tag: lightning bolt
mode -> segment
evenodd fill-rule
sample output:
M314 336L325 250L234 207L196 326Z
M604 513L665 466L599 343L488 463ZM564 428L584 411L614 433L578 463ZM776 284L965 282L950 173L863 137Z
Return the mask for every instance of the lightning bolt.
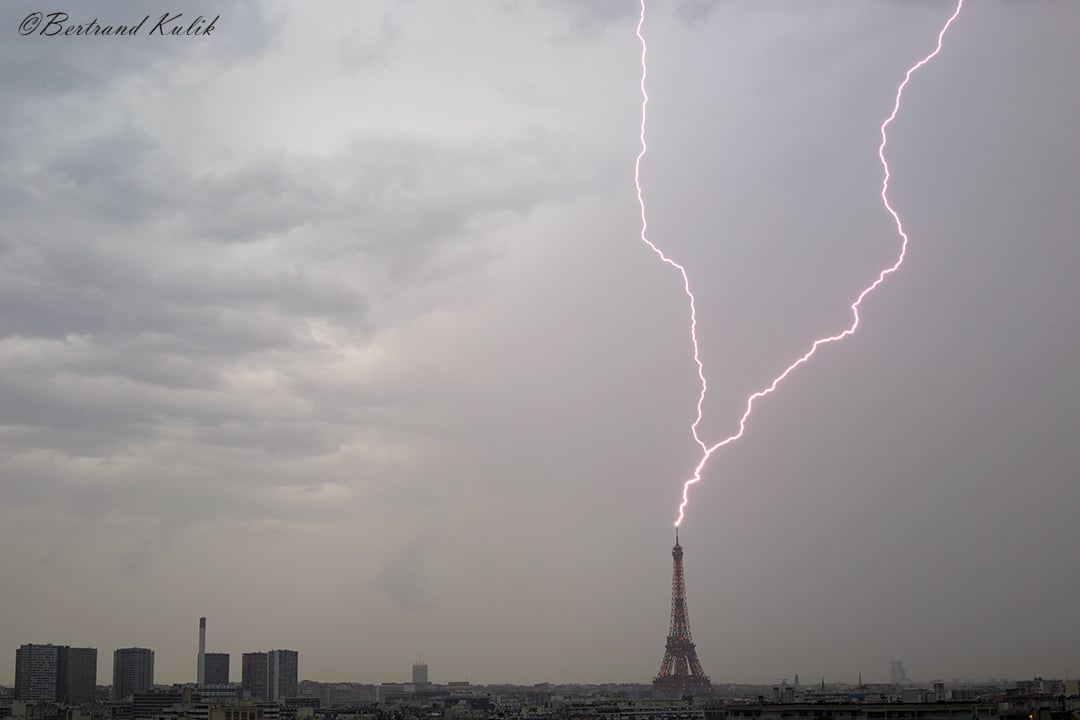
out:
M876 279L860 293L850 307L853 319L851 325L840 333L815 340L807 352L792 363L764 389L754 393L748 397L745 410L739 420L737 432L710 446L702 442L697 431L703 413L702 409L707 387L696 336L696 306L685 268L669 258L647 238L647 225L640 181L640 163L647 150L645 139L646 108L648 100L646 89L646 43L641 31L644 22L645 0L640 0L641 10L636 33L642 47L641 61L642 67L641 84L642 100L641 127L641 149L635 164L635 182L642 220L641 239L666 263L680 271L690 306L691 322L691 340L701 386L697 409L697 416L691 427L692 434L703 450L703 455L689 479L684 482L681 501L675 526L679 526L685 517L689 488L700 481L705 466L715 452L742 437L756 400L774 392L780 383L799 367L807 362L821 346L838 341L856 332L860 322L859 309L863 300L901 266L905 258L909 241L900 217L889 201L888 194L890 171L885 155L888 128L898 114L903 93L913 74L929 62L940 53L946 33L963 8L964 0L958 0L955 9L939 31L935 48L906 71L904 78L897 88L892 111L880 126L881 142L878 149L878 157L883 170L883 178L880 196L884 207L892 218L901 241L900 251L894 264L880 271Z
M701 389L698 397L696 418L691 426L691 434L704 453L709 453L709 448L699 435L698 427L703 417L703 406L708 387L700 354L697 336L697 315L695 298L691 290L688 276L684 267L669 257L647 237L648 226L640 176L641 162L647 152L646 135L646 110L649 98L646 89L647 66L646 62L647 50L642 30L645 14L645 0L640 0L640 13L636 33L641 45L641 77L640 86L642 97L640 132L639 136L641 148L635 162L634 176L641 219L641 240L665 263L676 269L680 274L688 301L690 316L690 336L693 354Z

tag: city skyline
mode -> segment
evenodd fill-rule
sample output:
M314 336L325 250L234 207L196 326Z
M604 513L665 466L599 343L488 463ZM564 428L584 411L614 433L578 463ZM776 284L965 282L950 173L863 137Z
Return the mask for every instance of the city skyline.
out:
M0 102L0 584L4 589L1 684L14 685L14 651L40 641L97 649L97 680L111 679L114 649L151 648L157 683L195 681L198 617L208 617L207 649L231 655L230 680L240 681L244 654L285 647L300 653L300 680L406 681L417 657L430 665L432 682L650 682L671 612L671 523L676 497L700 453L688 431L698 394L680 279L641 246L633 176L641 109L637 3L516 0L467 6L379 1L329 7L244 0L228 9L193 0L183 12L217 19L212 35L180 38L18 35L35 3L17 0L0 7L8 88ZM768 681L778 674L885 681L898 657L912 678L1066 677L1080 668L1072 528L1080 509L1080 386L1073 377L1080 338L1074 198L1080 195L1080 161L1070 119L1078 116L1080 3L968 2L939 58L913 78L889 137L891 197L912 240L906 265L864 303L860 333L825 351L757 407L745 438L709 464L682 529L697 657L714 683ZM879 129L906 68L932 48L950 3L677 2L649 4L649 151L640 168L651 238L686 266L697 296L698 332L710 382L702 438L730 435L745 400L812 340L845 324L854 294L897 254L896 232L880 201ZM78 11L103 23L131 20L125 2L89 0Z
M961 677L908 678L902 661L889 661L889 670L878 675L871 670L864 679L864 671L857 671L857 679L821 677L801 684L799 671L790 676L768 681L760 680L728 680L712 683L719 686L732 685L786 685L811 687L823 683L828 686L846 686L851 687L881 685L896 685L928 688L936 682L958 683L1009 682L1025 681L1029 678L1012 678L1004 675L981 678ZM446 685L461 682L478 685L532 685L551 681L539 680L535 682L513 683L454 680L445 679L432 683L428 678L428 664L413 662L411 666L411 677L407 672L396 678L379 680L299 677L300 682L334 683L338 682L377 686L383 684L415 685L420 684ZM148 655L148 661L130 656L124 660L129 662L148 663L149 675L153 679L153 650L149 648L131 647L116 649L108 656L112 658L109 673L99 676L103 679L116 677L119 659L116 654L135 651ZM148 689L181 686L197 687L198 683L192 680L155 680L147 686L140 688L137 692L144 692ZM263 651L240 653L244 656L263 656L263 662L259 670L261 674L269 674L265 658L268 653ZM644 680L624 680L615 682L644 686L655 685L654 679ZM27 643L24 647L71 649L67 646L37 643ZM1067 673L1056 680L1079 681ZM91 651L96 655L99 648L76 648L76 650ZM241 680L229 684L250 689ZM15 683L0 683L0 687L15 688ZM279 650L271 652L299 654L295 651ZM110 687L110 683L97 683L96 687ZM227 657L231 653L207 653ZM584 685L601 685L609 683L580 683ZM124 699L115 697L116 685L112 683L114 699ZM564 681L570 685L575 681ZM807 678L816 677L809 673ZM1040 675L1030 676L1041 679ZM280 700L287 695L279 695Z

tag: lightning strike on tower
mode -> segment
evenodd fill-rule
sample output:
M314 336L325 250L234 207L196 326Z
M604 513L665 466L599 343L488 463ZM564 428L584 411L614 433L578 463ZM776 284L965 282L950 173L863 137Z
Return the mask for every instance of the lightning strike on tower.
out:
M880 195L885 208L894 221L901 242L900 251L894 264L880 271L876 279L859 294L851 306L853 318L851 325L840 333L815 340L808 351L791 364L765 388L749 396L736 433L711 446L706 446L700 438L697 429L703 414L703 404L707 388L696 336L696 305L684 267L670 259L647 238L647 224L640 180L640 163L647 150L645 139L646 108L648 100L645 84L646 78L646 44L641 31L644 22L645 0L640 0L641 11L636 33L642 47L641 62L642 66L641 85L642 98L641 131L640 135L641 149L635 164L635 182L642 220L641 239L666 263L676 268L682 275L689 302L691 319L691 343L701 385L697 409L697 416L690 428L694 438L703 449L703 456L695 468L692 477L685 481L675 526L679 526L684 519L690 486L700 481L704 467L716 451L742 437L756 400L772 393L783 380L812 357L820 346L840 340L855 333L860 323L859 309L863 300L901 266L905 257L909 240L899 215L888 200L890 172L884 153L887 142L887 129L898 113L903 92L913 74L939 54L943 45L944 36L962 9L964 0L957 0L955 9L939 31L935 48L906 71L904 78L897 88L892 111L880 126L881 142L878 149L878 157L883 170L883 181Z
M696 647L692 637L687 609L683 549L679 542L677 526L675 532L675 544L672 550L673 563L672 600L671 618L664 656L658 673L653 682L654 697L668 695L680 698L687 693L694 694L709 694L712 686L709 677L705 674L696 652Z

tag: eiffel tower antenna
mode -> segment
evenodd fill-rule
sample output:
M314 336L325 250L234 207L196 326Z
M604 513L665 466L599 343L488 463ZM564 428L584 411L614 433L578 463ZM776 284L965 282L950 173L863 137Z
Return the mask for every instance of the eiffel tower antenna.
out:
M683 562L683 547L679 544L678 531L676 527L676 540L672 551L673 563L672 598L671 620L664 657L658 674L653 683L654 694L661 695L710 694L712 689L711 680L705 675L696 653L696 648L693 642L688 617Z

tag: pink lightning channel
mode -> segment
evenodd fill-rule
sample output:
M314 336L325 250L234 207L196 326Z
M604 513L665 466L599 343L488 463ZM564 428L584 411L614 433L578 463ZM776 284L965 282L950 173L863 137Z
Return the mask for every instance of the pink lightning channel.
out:
M781 382L796 369L810 359L820 346L840 340L854 333L860 322L859 308L863 300L903 263L909 241L899 215L889 202L888 191L890 172L884 153L887 142L887 129L898 113L903 91L914 73L933 59L941 51L945 34L962 9L964 0L957 0L956 8L939 32L935 49L908 69L903 80L898 86L892 111L880 127L881 142L878 149L878 156L883 169L882 189L880 195L885 208L894 220L901 243L900 252L895 263L881 271L875 281L861 292L851 306L853 320L850 326L839 334L815 340L809 350L774 379L768 387L749 396L745 411L740 419L738 432L715 444L704 449L704 455L696 467L692 477L684 483L682 497L675 526L679 526L684 519L690 486L700 481L702 472L709 459L717 450L742 437L755 400L773 392ZM644 98L642 105L642 156L644 153L644 117L647 98L644 91L645 71L644 39L642 39L642 93ZM669 260L653 247L663 260L681 270L685 281L686 275L682 267ZM687 281L686 291L691 300L692 330L695 322L693 300ZM696 427L701 418L701 401L698 403L698 420L694 426L694 434L697 439ZM699 371L702 381L702 401L705 393L704 375ZM645 240L644 223L644 206L642 205L643 230L641 239ZM696 335L692 332L696 360L697 356ZM637 37L641 38L641 25L639 21ZM639 202L642 193L638 184ZM642 0L642 18L644 13L644 0Z
M640 0L640 14L636 32L641 45L641 79L640 86L642 97L640 133L640 142L641 148L635 162L634 177L641 217L641 229L640 238L663 262L678 270L682 277L684 290L688 300L690 315L690 336L694 359L700 384L700 391L697 403L697 415L691 426L691 434L703 452L709 453L708 445L699 437L698 428L703 416L703 406L708 388L700 355L697 337L697 319L695 298L691 290L687 273L684 267L669 257L647 237L648 227L640 177L641 162L647 151L645 135L646 129L646 108L648 101L646 86L647 67L646 62L646 43L641 31L644 22L645 8L645 0Z

